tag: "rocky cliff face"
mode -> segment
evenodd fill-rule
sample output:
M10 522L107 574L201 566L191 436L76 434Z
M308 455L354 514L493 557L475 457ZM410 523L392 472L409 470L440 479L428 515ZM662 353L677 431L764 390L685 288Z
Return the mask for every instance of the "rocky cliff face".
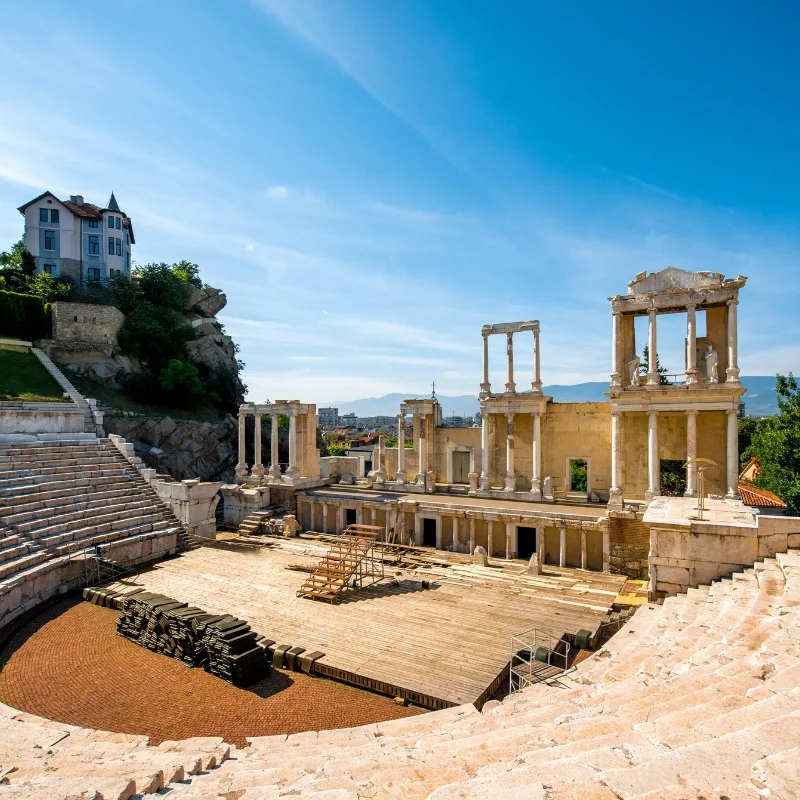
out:
M204 287L193 292L185 305L185 316L187 321L194 328L196 338L187 344L187 351L190 359L197 364L201 364L207 367L211 373L222 371L235 374L237 368L235 348L232 338L223 333L220 325L216 319L216 314L224 308L227 302L225 294L216 288Z
M237 421L229 415L216 424L189 420L175 420L169 417L152 418L128 412L105 409L104 431L122 436L134 445L136 452L147 465L178 480L197 478L207 481L233 482L237 456Z

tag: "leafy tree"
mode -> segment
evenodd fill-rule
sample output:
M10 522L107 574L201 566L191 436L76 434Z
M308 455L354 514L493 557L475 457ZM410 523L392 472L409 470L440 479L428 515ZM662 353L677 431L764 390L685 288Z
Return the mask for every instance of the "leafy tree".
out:
M174 407L195 408L217 398L211 398L200 380L197 369L194 365L184 360L172 359L160 372L158 382L163 393L162 398Z
M202 288L203 284L199 276L199 266L186 260L182 260L172 265L172 271L175 276L185 283L197 289Z
M570 462L570 470L571 474L570 487L572 491L579 492L588 492L587 482L588 474L587 462L582 459L572 459Z
M12 269L17 270L26 275L33 275L35 271L35 260L27 248L23 237L12 246L11 250L0 253L0 266L4 269Z
M756 457L761 471L755 481L756 485L770 490L782 498L793 512L800 512L800 394L796 380L790 372L788 377L777 375L776 387L779 412L777 416L760 420L752 434L750 445L744 453L745 460Z
M347 454L348 448L347 444L339 443L328 443L327 446L328 455L333 456L344 456Z
M146 300L142 300L127 316L119 333L119 343L123 352L136 356L141 360L143 365L156 374L174 358L184 359L186 354L186 343L194 338L194 332L178 311L167 308L161 308Z
M39 298L46 303L50 303L70 293L72 286L72 282L70 278L66 276L59 276L55 277L45 272L30 275L26 281L26 285L27 293Z
M660 479L661 493L666 496L681 496L685 493L686 487L686 469L682 460L672 460L662 459L660 463Z
M743 417L738 420L738 436L740 459L740 468L744 468L750 457L745 455L751 445L753 437L757 431L759 426L760 420L750 417Z
M397 444L398 438L396 434L392 434L385 437L384 443L387 448L396 448ZM412 438L408 437L404 437L404 448L413 448L413 442Z
M182 312L192 290L192 286L176 274L173 268L165 263L158 264L148 264L137 270L136 275L142 298L158 307Z
M133 311L140 299L141 295L141 291L137 281L133 281L128 277L117 271L109 280L108 289L115 306L126 315Z
M659 375L659 381L661 385L667 385L671 383L667 377L668 372L667 368L661 365L657 353L656 354L656 371ZM642 374L645 375L650 371L649 362L649 346L645 345L643 352L643 362L641 366Z

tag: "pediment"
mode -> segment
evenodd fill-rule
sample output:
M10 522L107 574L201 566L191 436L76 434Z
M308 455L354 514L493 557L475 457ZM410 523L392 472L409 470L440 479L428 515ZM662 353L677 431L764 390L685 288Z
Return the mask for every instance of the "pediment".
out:
M628 294L642 295L654 292L661 292L721 288L724 278L723 274L712 272L693 272L670 266L652 274L640 273L629 285Z

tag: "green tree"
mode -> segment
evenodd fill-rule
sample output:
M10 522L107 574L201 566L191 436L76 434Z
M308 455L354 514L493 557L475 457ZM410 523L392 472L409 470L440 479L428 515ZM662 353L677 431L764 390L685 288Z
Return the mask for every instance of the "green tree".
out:
M761 471L755 481L756 485L770 490L782 498L793 512L800 512L800 394L796 380L791 373L787 376L777 375L776 386L779 411L777 416L760 420L752 434L750 445L744 453L745 460L756 457Z
M157 375L173 358L184 359L186 355L186 343L194 338L194 332L178 311L167 308L160 308L146 300L141 300L138 304L126 317L119 334L119 345L124 353L137 356L148 369Z
M137 270L136 275L142 298L158 307L182 312L192 290L192 286L176 274L172 267L163 262L159 264L148 264Z
M72 282L68 277L64 276L54 277L50 274L44 272L34 274L28 277L25 283L27 293L39 298L46 303L50 303L70 293L72 286Z
M133 281L128 277L117 271L110 279L108 285L108 289L114 304L121 311L125 314L129 314L134 310L141 297L141 291L137 281Z
M668 372L667 368L662 366L657 353L656 354L656 372L658 372L660 384L667 385L671 383L667 377ZM643 352L643 361L641 366L642 374L645 375L650 371L649 362L649 346L645 345Z
M24 238L20 238L12 247L10 251L5 251L0 253L0 268L18 270L26 275L32 275L35 271L35 262L33 257L27 249Z
M751 417L743 417L738 420L738 438L740 458L740 468L744 468L750 457L745 455L751 445L753 437L758 429L760 420L757 420Z
M197 369L194 365L184 360L172 359L160 372L158 382L163 394L161 399L174 407L195 408L204 404L211 400L199 377Z
M202 288L203 284L199 276L199 266L186 260L182 260L172 265L172 273L183 282L195 288Z

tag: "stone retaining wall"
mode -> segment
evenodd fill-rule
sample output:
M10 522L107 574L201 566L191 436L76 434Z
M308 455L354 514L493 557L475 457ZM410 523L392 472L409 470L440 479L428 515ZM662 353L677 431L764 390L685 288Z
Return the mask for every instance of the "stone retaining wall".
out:
M646 579L648 575L648 560L650 548L650 529L638 518L626 518L610 516L609 523L610 554L609 565L612 572L624 574L633 579L642 580Z

